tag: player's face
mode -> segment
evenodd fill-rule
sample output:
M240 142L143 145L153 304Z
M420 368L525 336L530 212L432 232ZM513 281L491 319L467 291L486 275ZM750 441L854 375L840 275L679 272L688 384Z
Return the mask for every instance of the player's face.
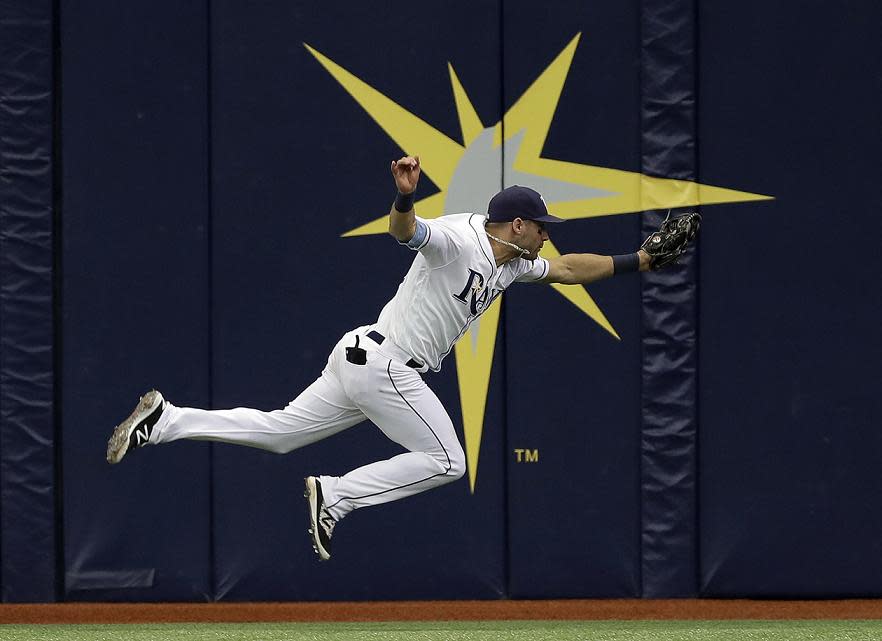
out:
M546 240L550 240L544 223L531 220L525 221L523 243L519 244L525 249L530 250L530 253L524 257L529 260L533 260L538 257L539 252L542 248Z

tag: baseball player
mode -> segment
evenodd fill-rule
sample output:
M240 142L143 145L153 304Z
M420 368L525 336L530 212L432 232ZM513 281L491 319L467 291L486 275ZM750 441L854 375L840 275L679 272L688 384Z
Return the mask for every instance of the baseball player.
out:
M621 273L648 270L676 260L696 234L700 218L694 213L666 221L661 230L650 236L638 252L616 256L571 253L548 261L538 255L549 235L546 226L563 221L548 213L544 200L535 190L520 186L508 187L491 198L487 215L467 212L425 221L415 215L413 201L420 175L420 158L407 156L390 164L398 194L390 211L389 232L398 242L417 253L396 294L381 311L375 323L347 331L332 350L321 376L283 409L267 412L246 408L213 411L175 406L154 389L143 396L132 414L114 430L107 447L107 462L118 463L131 448L183 439L209 440L261 448L278 453L290 452L368 420L407 451L390 459L371 463L340 476L307 476L305 481L312 545L322 561L330 558L332 533L337 523L355 509L401 499L458 479L465 473L465 456L448 413L419 374L440 369L441 363L472 324L506 288L516 282L589 283Z

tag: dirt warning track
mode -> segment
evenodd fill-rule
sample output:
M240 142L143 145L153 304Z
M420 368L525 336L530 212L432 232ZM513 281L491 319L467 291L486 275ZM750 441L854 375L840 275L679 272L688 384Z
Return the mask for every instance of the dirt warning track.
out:
M519 620L756 619L882 619L882 600L865 599L801 601L779 600L706 600L702 599L624 600L552 600L344 602L248 603L89 603L35 604L0 604L0 623L119 623L182 622L277 622L368 621Z

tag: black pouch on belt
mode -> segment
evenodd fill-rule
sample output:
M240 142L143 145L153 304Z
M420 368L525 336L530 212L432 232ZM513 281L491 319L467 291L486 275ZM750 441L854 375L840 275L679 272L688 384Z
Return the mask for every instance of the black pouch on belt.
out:
M359 347L359 336L356 336L356 342L354 347L346 347L346 358L348 362L358 365L362 365L366 364L366 351L362 348Z

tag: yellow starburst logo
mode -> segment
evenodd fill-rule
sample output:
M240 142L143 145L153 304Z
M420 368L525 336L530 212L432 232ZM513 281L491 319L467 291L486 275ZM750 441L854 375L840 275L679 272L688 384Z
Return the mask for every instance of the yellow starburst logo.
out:
M577 34L496 124L485 128L450 63L448 68L462 134L461 145L371 87L304 42L308 50L404 152L421 154L421 169L441 191L421 200L415 205L421 217L428 218L473 210L477 206L485 205L501 185L526 184L543 194L551 212L562 218L577 219L681 207L771 199L767 196L684 181L652 177L639 173L542 158L541 153L581 34ZM501 296L491 305L456 346L455 354L464 430L470 487L474 493L487 395L499 318ZM552 286L617 340L618 334L584 287L556 285ZM386 214L342 235L351 236L387 233L388 221ZM561 255L552 243L547 241L541 255L549 259Z

